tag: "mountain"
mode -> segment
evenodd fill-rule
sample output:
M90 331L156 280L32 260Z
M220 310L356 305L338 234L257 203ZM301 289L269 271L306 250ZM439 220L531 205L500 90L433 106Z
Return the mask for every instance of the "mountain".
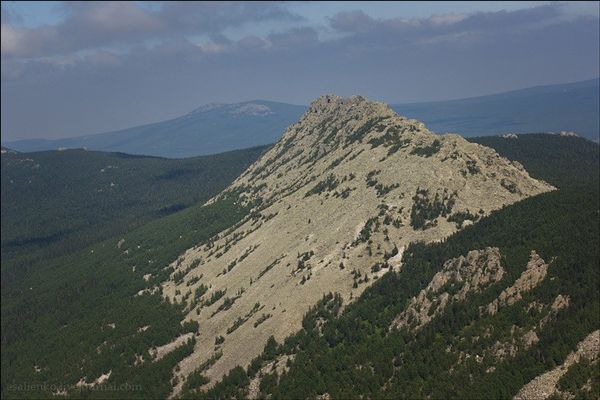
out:
M234 367L221 381L205 392L194 391L194 384L188 386L183 398L319 398L437 398L594 399L600 397L600 302L598 266L600 262L598 211L600 205L599 174L600 150L598 144L577 137L537 134L512 137L481 137L472 141L493 146L500 154L519 161L538 178L546 179L560 189L528 198L498 210L439 242L411 243L403 253L400 268L392 268L350 303L331 286L328 293L305 314L298 332L276 341L271 337L260 354L245 369ZM191 376L195 384L208 382L197 378L203 370Z
M234 104L211 104L203 106L185 115L174 119L117 131L64 139L49 140L41 139L30 139L6 143L9 147L22 151L56 150L63 148L82 148L101 151L178 158L205 155L269 144L273 143L287 126L294 122L306 107L282 103L257 100Z
M210 154L273 143L279 139L281 132L296 121L306 110L305 106L258 100L235 104L207 104L179 118L112 132L57 140L34 139L21 140L5 143L10 147L22 152L76 148L176 158ZM493 95L458 100L391 105L393 109L400 114L423 121L432 130L438 132L455 132L467 137L478 135L493 135L501 133L516 133L573 131L597 142L599 131L599 79L567 84L541 86Z
M301 317L329 291L335 291L344 302L358 297L366 287L389 271L401 269L402 253L411 243L440 241L493 211L532 196L555 189L550 185L530 177L520 164L501 157L493 150L467 141L458 135L436 136L420 122L398 116L386 104L369 101L359 96L344 99L336 96L323 96L314 101L299 121L288 128L278 142L224 191L207 203L212 204L232 197L251 209L250 215L206 243L189 249L170 266L174 269L170 279L157 288L170 301L183 305L189 321L197 321L202 328L192 355L180 362L176 392L185 386L184 379L202 365L202 375L211 380L220 378L236 365L246 366L258 355L272 335L279 341L302 328Z
M176 160L153 157L79 150L52 151L25 153L3 150L1 161L1 213L3 273L9 265L18 262L20 271L30 267L33 259L43 260L77 250L142 225L150 221L204 201L222 190L265 151L265 146L215 155Z
M597 275L598 145L581 138L552 135L521 135L517 138L479 138L505 157L521 162L534 177L560 188L535 196L526 186L551 189L493 151L454 136L434 137L416 122L396 117L383 105L358 100L330 121L333 125L321 124L327 117L325 97L322 114L309 115L286 133L287 140L257 163L227 191L205 204L199 203L61 257L34 261L24 274L2 276L2 398L47 398L66 394L80 398L166 398L175 388L191 398L243 398L271 394L273 398L351 397L400 383L406 391L389 397L410 397L423 382L448 386L444 397L469 397L455 394L480 382L493 396L470 397L506 397L520 389L519 384L559 364L597 326ZM519 358L508 359L487 379L485 373L470 381L470 370L456 377L437 379L446 369L444 343L456 332L466 346L478 331L462 332L480 305L488 305L525 270L532 248L546 262L558 254L534 296L545 306L559 294L569 294L569 306L543 338ZM468 256L470 250L498 246L507 278L464 312L469 302L450 304L448 319L422 327L419 342L410 337L386 336L390 325L411 297L427 286L446 260ZM343 227L373 216L379 219L357 235L342 264L319 265L322 253L355 237ZM240 342L239 365L258 354L246 370L236 366L205 394L196 391L211 378L214 384L219 361L232 362L231 343ZM509 334L514 323L525 324L523 312L505 314L517 308L504 307L493 316L501 330L489 340ZM304 242L301 255L293 249L279 264L253 258L272 244L276 252L288 239L291 249ZM436 187L459 186L450 215L437 217L437 227L430 219L447 209L448 201L432 192ZM285 171L290 168L290 179L307 171L318 177L289 195L276 193L290 186ZM400 257L385 239L384 228L394 242L432 234L427 244L409 244ZM190 283L189 287L177 283L182 294L195 285L186 302L166 301L165 296L179 280ZM266 330L276 332L283 317L282 331L295 333L283 340L268 339L264 351L259 345ZM418 184L429 188L432 207L411 200ZM477 218L478 206L469 213L459 213L474 192L473 203L481 201L485 215ZM394 123L411 142L394 152ZM318 185L332 173L349 175L345 182ZM188 304L198 295L201 316L190 315ZM245 240L262 239L259 247L246 256ZM366 120L381 115L391 117L376 124L369 134ZM178 371L191 360L198 360L189 376ZM453 143L462 155L442 161ZM282 206L277 216L258 204L259 195L271 209ZM285 302L287 312L269 309L266 304ZM208 257L207 265L191 259L197 251ZM195 320L218 310L214 317L199 325ZM569 373L567 386L586 375ZM222 263L217 259L237 256L238 264ZM243 306L253 310L256 302L261 302L249 320ZM209 341L213 346L206 355L197 353ZM237 300L237 278L246 289ZM509 192L513 180L524 195ZM511 204L492 212L504 197ZM247 238L233 232L247 225ZM378 167L383 171L367 179L369 172ZM502 175L514 172L515 176L503 183ZM328 147L317 145L332 134ZM219 249L224 237L232 238L228 245ZM387 257L387 264L375 266L376 260ZM264 294L252 299L258 285ZM319 298L317 286L330 295ZM241 331L252 333L247 339L237 336ZM315 236L309 237L309 225L316 227ZM381 203L391 204L387 211L377 208ZM449 234L443 242L436 241L444 231ZM11 265L3 257L2 270ZM334 295L339 285L344 297ZM401 214L393 205L406 206ZM398 371L390 381L390 370ZM243 186L256 180L255 187ZM389 213L392 225L385 225ZM213 330L224 332L215 338ZM276 186L261 186L272 181Z
M516 133L573 131L580 135L598 142L600 131L599 114L600 106L600 78L572 83L541 86L492 95L456 100L392 105L393 109L401 114L424 121L429 128L437 132L456 132L465 136L494 135L502 133Z

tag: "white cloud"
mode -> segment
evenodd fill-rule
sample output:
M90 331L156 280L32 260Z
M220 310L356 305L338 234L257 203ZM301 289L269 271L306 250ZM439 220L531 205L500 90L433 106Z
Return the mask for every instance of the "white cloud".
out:
M230 27L270 20L296 20L300 18L287 10L280 2L164 2L160 8L146 8L135 2L109 1L111 2L66 2L67 17L60 23L32 28L16 27L3 20L2 54L7 57L30 58L65 55L83 50L100 49L109 46L124 46L185 35L197 35L202 34L215 35Z

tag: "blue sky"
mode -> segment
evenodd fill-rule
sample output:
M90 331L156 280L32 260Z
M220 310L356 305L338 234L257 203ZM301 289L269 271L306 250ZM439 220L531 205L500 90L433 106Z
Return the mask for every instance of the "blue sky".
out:
M531 86L596 78L599 73L599 2L591 2L229 2L164 3L160 2L2 2L2 141L34 137L67 137L107 131L178 116L205 103L264 99L303 104L324 93L357 94L388 102L408 102L468 97Z

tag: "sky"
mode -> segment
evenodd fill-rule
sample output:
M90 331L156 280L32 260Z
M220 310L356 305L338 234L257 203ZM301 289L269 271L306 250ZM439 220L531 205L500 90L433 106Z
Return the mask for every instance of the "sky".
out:
M258 99L304 104L327 92L345 96L357 94L390 103L453 99L482 95L539 85L570 82L600 77L600 2L146 2L25 2L1 1L1 142L31 138L59 138L104 132L176 117L210 102L237 102Z

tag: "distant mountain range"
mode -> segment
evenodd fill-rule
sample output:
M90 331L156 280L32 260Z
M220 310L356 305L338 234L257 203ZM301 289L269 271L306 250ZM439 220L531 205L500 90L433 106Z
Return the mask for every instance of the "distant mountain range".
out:
M394 105L393 109L400 114L424 121L428 128L436 132L455 132L467 137L508 133L552 132L573 131L581 136L597 141L599 136L600 92L600 79L593 79L574 83L540 86L492 95L457 100Z
M234 104L208 104L178 118L112 132L56 140L36 139L23 140L7 143L7 147L24 152L50 150L66 148L84 148L91 150L179 158L220 153L226 151L253 147L273 143L288 126L297 120L306 108L301 106L258 100Z
M178 118L112 132L56 140L30 139L4 143L11 148L23 152L71 148L77 148L177 158L210 154L272 143L278 139L282 131L298 119L305 110L305 106L259 100L232 104L208 104ZM505 133L574 131L587 138L598 141L599 129L599 114L600 78L572 83L533 87L499 94L456 100L391 105L396 113L423 121L430 130L437 132L455 132L467 137Z

